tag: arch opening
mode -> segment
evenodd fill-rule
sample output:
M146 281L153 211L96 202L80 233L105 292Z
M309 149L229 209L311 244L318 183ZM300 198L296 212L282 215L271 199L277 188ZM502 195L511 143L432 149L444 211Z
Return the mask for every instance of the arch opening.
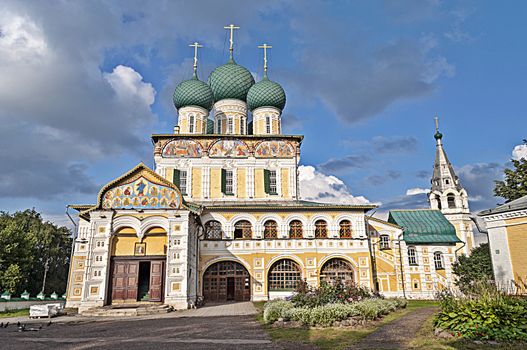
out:
M203 276L203 296L206 301L222 302L233 301L250 301L251 297L251 278L249 273L243 265L234 261L221 261L215 263L208 267Z

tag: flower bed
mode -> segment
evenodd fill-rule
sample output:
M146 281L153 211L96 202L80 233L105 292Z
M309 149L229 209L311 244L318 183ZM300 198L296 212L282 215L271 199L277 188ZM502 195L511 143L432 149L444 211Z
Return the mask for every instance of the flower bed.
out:
M508 295L497 290L492 286L484 286L472 295L462 296L456 296L449 292L445 292L439 295L441 310L434 320L434 324L438 331L449 333L451 336L475 340L508 341L527 341L527 298L523 296Z
M339 326L353 326L364 323L369 320L374 320L398 309L406 307L407 301L404 299L389 299L371 298L355 302L349 303L335 303L312 307L295 307L292 301L281 300L271 301L265 304L264 309L264 321L269 324L276 323L280 326L287 322L291 322L293 326L318 326L322 327Z

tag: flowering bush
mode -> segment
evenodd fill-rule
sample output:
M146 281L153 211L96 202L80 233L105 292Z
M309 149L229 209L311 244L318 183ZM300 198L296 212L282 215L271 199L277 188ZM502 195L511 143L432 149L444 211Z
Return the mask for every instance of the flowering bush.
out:
M406 302L399 299L387 299L371 298L351 303L333 303L312 307L295 307L292 302L281 300L271 301L265 304L264 309L264 321L267 323L273 323L280 319L287 321L296 321L301 323L306 326L321 326L326 327L330 326L336 321L341 321L353 317L358 317L363 320L373 320L392 311L395 311L397 308L406 306Z
M527 341L527 298L520 296L508 295L487 284L481 284L477 288L478 292L467 296L457 296L448 291L438 294L441 310L434 320L434 325L438 328L449 332L455 336L469 339L511 341Z
M338 280L330 284L323 281L318 288L309 286L306 281L302 281L297 288L295 294L291 299L291 300L295 307L313 307L320 306L332 303L350 303L362 300L373 296L367 288L358 286L351 281L344 283L340 280Z

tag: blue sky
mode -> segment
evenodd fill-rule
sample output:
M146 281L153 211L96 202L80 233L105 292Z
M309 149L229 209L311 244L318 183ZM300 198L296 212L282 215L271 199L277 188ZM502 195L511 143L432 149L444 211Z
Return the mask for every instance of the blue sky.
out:
M492 196L493 180L499 179L514 150L526 136L527 50L524 45L527 29L525 1L407 1L329 2L255 1L149 1L31 2L3 0L0 12L0 130L3 136L0 142L0 210L10 211L34 207L58 223L66 223L63 213L69 203L94 203L98 188L142 161L152 166L151 133L169 133L177 119L170 97L178 82L192 75L192 49L187 45L197 40L205 46L200 52L200 78L205 80L212 69L226 61L228 53L228 38L223 26L233 22L242 27L235 35L235 59L258 77L262 74L262 52L255 47L265 42L274 46L269 55L270 78L284 85L288 99L283 118L285 132L305 135L302 156L303 171L313 171L320 185L310 197L326 192L328 182L341 184L330 188L336 201L362 196L381 205L382 210L427 206L426 197L419 189L428 189L435 152L433 117L438 114L447 152L471 199L471 210L478 211L503 201ZM516 156L527 155L527 150L519 148Z

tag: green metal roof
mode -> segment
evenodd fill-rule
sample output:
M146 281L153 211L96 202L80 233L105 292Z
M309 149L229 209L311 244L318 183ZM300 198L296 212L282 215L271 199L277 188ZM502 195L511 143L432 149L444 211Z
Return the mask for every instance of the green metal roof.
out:
M489 215L503 213L518 210L527 209L527 196L524 196L517 199L504 204L500 205L495 208L482 211L482 212L478 213L479 216L485 216Z
M227 63L218 67L211 73L208 79L208 82L211 88L216 102L225 99L236 99L245 101L249 90L254 83L254 79L251 73L245 68L237 64L232 59Z
M192 79L181 82L176 88L173 95L173 101L176 109L189 106L198 106L208 110L212 109L213 101L213 96L211 88L206 83L201 81L194 75Z
M393 210L389 212L388 222L403 227L404 231L403 235L403 239L406 243L415 244L438 243L457 243L462 241L457 237L455 228L439 210L424 210Z
M260 107L274 107L282 111L285 105L286 101L286 97L285 92L281 86L278 83L271 81L265 76L262 80L252 86L249 90L247 96L247 103L251 111L252 111Z

